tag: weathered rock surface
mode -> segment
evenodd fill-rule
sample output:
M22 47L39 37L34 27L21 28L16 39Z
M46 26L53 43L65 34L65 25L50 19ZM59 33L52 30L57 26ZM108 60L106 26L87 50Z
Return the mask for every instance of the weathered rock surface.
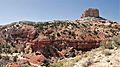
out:
M81 18L88 17L99 17L99 10L94 8L90 8L86 10L85 10L81 17Z

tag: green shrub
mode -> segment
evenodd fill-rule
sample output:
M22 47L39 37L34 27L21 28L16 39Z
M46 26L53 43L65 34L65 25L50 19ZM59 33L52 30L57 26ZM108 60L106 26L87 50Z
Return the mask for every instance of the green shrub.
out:
M4 53L3 52L7 53L11 53L10 49L10 45L3 44L1 45L0 46L0 53Z
M5 67L6 65L9 61L9 56L3 56L2 59L2 64L1 62L0 67Z
M120 48L120 36L116 36L112 37L112 38L101 42L100 45L102 48L107 49L111 49L116 48L114 47Z
M115 35L112 39L116 44L120 46L120 35L116 36Z
M113 49L115 47L116 43L114 41L110 40L106 40L106 41L101 42L100 46L105 49Z
M61 61L56 63L52 66L57 67L63 67L63 64L65 64Z
M16 62L18 57L17 55L13 57L13 61Z
M42 62L44 63L40 66L50 67L50 60L46 59Z
M2 60L8 61L9 60L9 56L4 56L3 55Z
M87 25L83 24L82 25L83 27L87 27Z
M96 36L98 34L98 32L94 30L95 31L93 31Z

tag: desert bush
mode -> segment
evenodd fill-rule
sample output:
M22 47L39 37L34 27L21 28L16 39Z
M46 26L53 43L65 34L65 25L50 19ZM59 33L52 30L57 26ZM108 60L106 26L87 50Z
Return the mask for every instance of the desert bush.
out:
M4 56L3 55L2 60L9 61L9 56Z
M116 44L120 46L120 35L116 36L115 35L112 39Z
M120 46L120 36L116 36L112 37L112 38L101 42L100 45L102 48L107 49L112 49L116 47L119 48Z
M9 56L3 56L2 58L2 62L0 63L0 67L5 67L9 61Z
M82 24L83 27L88 27L84 24Z
M56 63L52 66L55 67L63 67L63 64L65 64L61 61L60 61Z
M98 32L94 30L93 32L96 36L98 33Z
M0 47L0 53L11 53L12 49L11 50L12 46L11 45L5 44L1 44Z
M0 45L0 53L2 53L2 51L3 45Z
M48 59L46 59L42 62L44 63L40 66L50 67L51 65L50 64L50 60Z
M110 51L106 49L106 51L105 49L102 53L106 56L112 55L111 54L111 52Z
M21 64L20 67L32 67L28 64ZM38 66L33 66L36 67Z
M17 55L13 57L13 61L16 62L18 57Z
M113 49L115 44L114 42L110 40L106 40L106 41L101 42L100 46L104 49Z

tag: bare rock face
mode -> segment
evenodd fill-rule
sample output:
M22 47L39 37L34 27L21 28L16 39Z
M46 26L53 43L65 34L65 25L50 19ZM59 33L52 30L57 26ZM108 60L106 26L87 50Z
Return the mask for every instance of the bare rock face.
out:
M88 17L99 17L99 10L94 8L87 8L89 9L85 10L81 17L81 18Z

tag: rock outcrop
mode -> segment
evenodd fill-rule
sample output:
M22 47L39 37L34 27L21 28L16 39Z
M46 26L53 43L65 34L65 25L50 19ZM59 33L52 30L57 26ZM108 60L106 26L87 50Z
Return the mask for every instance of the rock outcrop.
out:
M99 46L99 45L101 41L99 40L91 40L87 41L83 40L85 41L73 40L74 41L66 40L54 40L50 41L36 41L32 46L33 51L36 51L34 52L39 51L44 55L44 56L48 58L49 57L64 57L57 51L61 51L65 49L67 50L69 47L72 47L73 49L85 51L90 50L94 48L100 47Z
M90 8L86 10L85 10L81 17L81 18L88 17L99 17L99 10L94 8Z

